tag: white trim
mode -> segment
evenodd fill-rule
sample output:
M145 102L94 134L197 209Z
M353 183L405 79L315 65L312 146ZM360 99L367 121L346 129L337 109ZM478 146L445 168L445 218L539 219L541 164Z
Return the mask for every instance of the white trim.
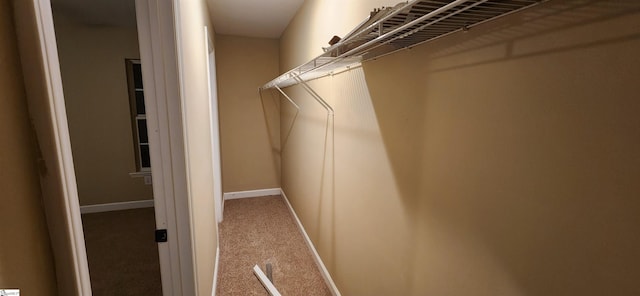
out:
M137 172L133 172L129 173L129 176L133 178L137 178L141 177L150 176L152 175L152 172L150 171L139 171Z
M223 222L222 193L222 184L221 161L219 121L218 99L217 88L217 76L215 58L215 53L213 45L213 41L209 36L208 26L204 26L205 51L206 59L207 72L209 107L211 114L210 118L212 157L213 179L213 189L216 218L217 223Z
M80 209L81 214L104 212L124 210L133 209L146 208L150 208L154 207L154 200L153 199L149 200L145 200L122 202L100 204L81 206Z
M280 192L283 198L295 220L295 221L303 236L307 245L311 251L314 258L327 285L328 285L332 295L337 296L341 296L340 292L335 284L323 262L319 254L315 248L312 242L305 229L288 199L284 191L280 188Z
M253 270L253 271L256 276L260 281L267 291L271 296L281 296L281 295L278 291L273 284L260 268L258 265L254 265Z
M223 200L228 200L245 198L260 197L267 196L280 195L282 191L280 188L272 188L268 189L264 189L244 191L232 192L225 192L223 196Z
M180 223L184 230L180 231L185 240L185 243L189 242L189 249L181 248L181 255L182 261L190 260L189 267L191 268L189 276L192 280L190 286L183 286L184 291L182 295L196 295L199 288L199 282L197 266L196 249L197 242L194 227L195 224L193 212L193 186L189 155L189 131L187 111L187 99L185 85L186 80L184 76L185 71L184 67L185 63L184 60L185 54L182 47L185 46L182 35L182 19L181 5L188 6L179 0L172 0L174 24L174 35L177 66L176 70L178 82L178 95L180 106L180 112L182 120L182 137L181 148L184 159L184 166L186 179L185 186L186 191L184 203L181 206L181 211L186 214ZM188 229L188 237L183 236Z
M45 140L43 152L57 171L41 178L41 188L46 189L60 189L61 199L57 196L58 192L43 192L45 210L50 230L64 227L69 237L52 238L52 247L55 260L62 261L56 267L59 292L66 293L74 292L80 295L92 295L78 197L76 178L73 162L62 84L53 19L50 0L31 0L29 1L15 1L14 12L21 12L33 16L34 20L19 19L16 15L16 28L23 66L33 69L36 64L42 63L36 72L27 72L23 75L43 74L43 77L30 77L26 80L27 98L31 115L40 119L34 119L34 125L40 140ZM28 26L26 30L36 29L28 36L20 35L22 31L18 27L22 25ZM35 41L37 47L31 55L25 46L35 46L28 41ZM34 107L33 103L41 105L45 102L49 104L47 110ZM43 87L42 94L36 90L30 93L29 89L37 89ZM66 258L69 252L71 263ZM70 250L60 249L67 246ZM42 97L33 97L34 93Z
M151 170L155 180L152 184L155 204L156 228L168 230L168 242L158 244L163 295L168 296L195 295L193 260L191 256L191 235L189 219L190 213L186 205L187 185L181 104L178 99L179 93L174 16L174 1L136 0L136 11L141 63L146 94L145 99L150 148Z
M217 285L219 270L220 253L220 249L218 246L216 249L216 259L214 267L213 285L212 290L212 296L216 296ZM218 238L218 243L219 241L219 236Z

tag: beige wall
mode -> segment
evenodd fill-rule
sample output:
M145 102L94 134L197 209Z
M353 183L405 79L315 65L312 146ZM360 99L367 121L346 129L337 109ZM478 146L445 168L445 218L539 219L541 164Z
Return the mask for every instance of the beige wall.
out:
M54 16L65 98L80 200L80 205L87 205L153 199L151 185L145 185L143 178L133 178L128 174L136 171L130 111L125 66L125 58L139 58L139 52L136 28L82 25L69 18L61 12L54 10Z
M223 192L229 192L280 187L280 151L278 103L277 96L270 92L265 92L262 100L257 88L278 75L279 68L278 59L278 41L274 39L265 39L217 35L216 40L218 85L221 140L221 153L223 169Z
M326 112L297 86L286 90L300 103L302 111L294 120L294 113L288 104L282 104L282 185L343 295L634 295L640 293L640 265L640 237L635 234L640 223L640 107L638 78L640 74L640 18L637 1L595 1L583 2L549 1L541 6L471 30L364 64L362 68L310 83L335 108L335 121L327 127ZM335 32L345 33L362 19L341 21L329 14L343 1L307 1L281 40L281 65L287 69L315 56ZM351 12L357 5L374 7L366 1L352 1L344 8Z
M37 162L38 157L36 140L29 117L27 102L18 49L11 2L7 0L1 0L0 5L0 134L3 138L0 144L0 209L0 288L19 288L24 295L57 295L56 281L52 251L42 203Z
M189 202L191 222L191 233L193 240L193 254L196 282L196 295L212 295L214 268L216 260L216 249L218 245L213 186L213 174L210 99L208 94L207 65L207 45L204 33L204 25L209 28L210 38L214 38L205 0L200 1L185 1L177 2L175 7L178 17L176 25L177 29L178 53L180 77L183 121L185 133L186 164L188 181Z

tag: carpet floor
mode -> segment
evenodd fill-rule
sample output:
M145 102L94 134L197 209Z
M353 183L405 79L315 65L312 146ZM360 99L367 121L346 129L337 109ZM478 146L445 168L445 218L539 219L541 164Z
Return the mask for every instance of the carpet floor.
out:
M99 213L83 214L82 217L93 296L111 295L152 296L162 295L161 281L158 251L154 236L155 225L154 208L137 209Z
M273 282L275 286L282 295L331 295L304 239L286 205L282 197L278 196L241 199L225 201L224 214L224 219L219 228L220 244L220 254L217 295L269 295L253 273L253 266L257 264L264 272L266 263L271 263L273 270Z

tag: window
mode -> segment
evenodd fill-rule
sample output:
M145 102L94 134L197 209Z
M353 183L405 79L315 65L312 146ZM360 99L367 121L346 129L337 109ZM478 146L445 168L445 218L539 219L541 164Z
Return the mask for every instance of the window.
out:
M126 65L128 85L132 123L133 138L136 166L137 172L149 172L151 167L150 162L150 157L145 106L141 67L140 60L126 59Z

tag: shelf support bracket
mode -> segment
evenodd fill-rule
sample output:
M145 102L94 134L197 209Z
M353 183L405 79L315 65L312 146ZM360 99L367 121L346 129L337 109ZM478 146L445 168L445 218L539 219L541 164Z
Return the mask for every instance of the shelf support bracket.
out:
M305 90L306 91L319 103L327 110L327 114L332 116L334 115L334 111L332 107L316 92L302 79L297 75L293 74L292 76L298 83L302 85Z
M285 147L294 125L300 111L300 106L283 91L278 85L274 85L273 88L277 89L286 99L286 100L296 108L296 111L292 121L291 125L285 135L282 143L282 147ZM260 100L261 98L263 108L263 112L267 112L264 106L264 102L263 91L268 90L268 88L266 89L261 87L259 90ZM265 116L265 121L266 119L266 114ZM267 124L268 126L268 121Z
M298 110L300 110L299 104L298 106L283 90L282 92L282 90L279 86L275 85L274 87L292 104Z

